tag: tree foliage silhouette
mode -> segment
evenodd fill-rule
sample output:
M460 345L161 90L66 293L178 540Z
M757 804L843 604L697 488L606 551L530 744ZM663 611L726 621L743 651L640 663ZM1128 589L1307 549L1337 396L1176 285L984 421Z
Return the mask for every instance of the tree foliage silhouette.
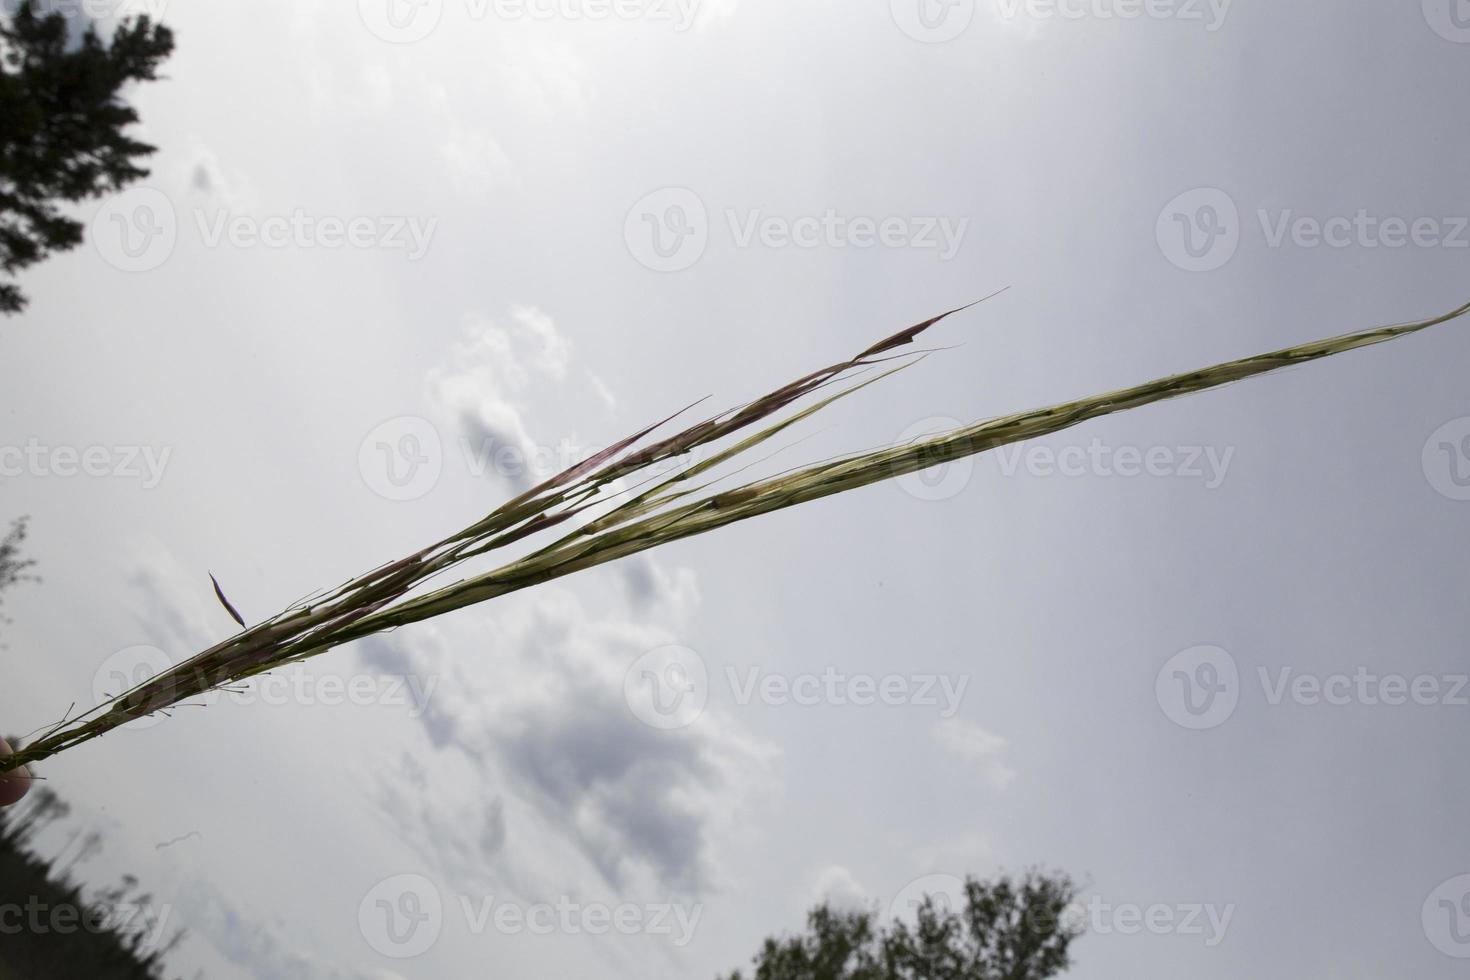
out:
M1077 889L1068 877L1034 872L1016 881L1005 876L991 883L970 879L965 883L965 907L955 911L928 895L919 906L914 924L897 919L885 928L871 912L833 910L829 905L819 906L809 914L807 933L791 938L769 939L754 960L753 980L1046 980L1069 966L1069 946L1081 931L1066 915ZM738 970L728 980L743 980Z
M35 560L22 557L22 547L26 537L28 525L25 516L13 521L8 532L0 540L0 604L3 604L3 593L5 589L21 581L39 581L29 570L36 565ZM0 613L0 623L6 622L4 616Z
M73 878L73 872L101 849L101 833L75 829L56 855L46 856L38 851L37 838L67 819L72 809L51 788L42 786L16 807L0 810L0 907L8 911L0 930L0 978L86 978L90 980L161 980L165 975L167 959L185 938L182 928L167 929L174 910L169 905L155 906L153 897L139 887L139 878L125 874L116 886L88 887Z
M82 242L83 223L61 213L59 205L111 193L148 174L138 161L156 148L129 136L123 131L140 117L119 95L129 82L156 79L159 66L173 50L172 31L144 15L119 22L109 41L104 41L92 24L75 33L62 13L42 13L34 0L23 0L7 21L0 21L0 275L12 280L19 271L54 252L72 249ZM0 313L17 314L28 300L13 281L0 281Z

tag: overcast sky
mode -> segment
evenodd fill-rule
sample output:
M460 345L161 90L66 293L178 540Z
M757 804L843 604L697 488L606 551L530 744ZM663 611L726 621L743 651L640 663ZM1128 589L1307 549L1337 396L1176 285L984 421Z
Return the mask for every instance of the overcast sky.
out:
M0 324L0 518L29 514L43 584L11 590L0 677L0 729L21 733L232 632L207 573L251 621L468 524L551 465L596 449L706 394L724 406L855 352L905 325L1009 285L1009 292L936 328L944 352L808 423L773 463L790 465L1348 330L1427 316L1470 300L1470 9L1460 0L1367 4L1185 0L619 0L272 0L162 8L178 39L164 80L136 91L141 136L160 148L145 184L84 211L89 242L25 275L30 310ZM215 978L707 977L745 965L766 935L795 929L818 897L890 910L968 875L1058 867L1084 882L1074 977L1453 977L1470 955L1470 783L1464 778L1470 522L1470 326L1455 324L1393 344L1091 424L945 470L803 506L331 653L247 695L113 734L45 764L43 774L108 841L89 876L134 872L190 933L174 972Z

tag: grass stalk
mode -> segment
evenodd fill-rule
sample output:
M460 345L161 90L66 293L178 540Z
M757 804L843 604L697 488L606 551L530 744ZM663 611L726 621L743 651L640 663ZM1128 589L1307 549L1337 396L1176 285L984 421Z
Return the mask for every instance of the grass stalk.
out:
M648 427L512 499L463 530L420 551L294 605L84 713L66 717L0 764L0 772L43 760L123 725L210 691L319 654L353 640L422 621L656 547L765 514L932 467L1014 443L1049 435L1097 418L1202 391L1406 336L1457 319L1470 311L1467 305L1428 320L1356 332L1219 364L1087 398L982 421L908 443L848 455L715 492L716 471L835 402L914 364L921 355L900 350L957 309L906 328L848 360L808 374L755 400L651 442L650 435L673 418ZM560 536L493 570L424 591L430 582L464 562L555 530ZM705 460L691 461L695 449L727 443ZM804 406L781 419L775 417L800 403Z

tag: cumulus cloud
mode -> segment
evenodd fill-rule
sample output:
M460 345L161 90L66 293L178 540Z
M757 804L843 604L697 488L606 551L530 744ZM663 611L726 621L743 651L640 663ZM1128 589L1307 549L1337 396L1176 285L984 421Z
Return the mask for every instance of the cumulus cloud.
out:
M462 197L477 200L485 200L491 191L502 184L514 171L512 160L494 134L482 126L465 122L458 108L462 101L462 93L454 93L439 83L424 83L417 95L419 103L434 121L433 133L442 134L437 147L444 168L457 194Z
M532 306L515 307L507 320L473 319L466 325L462 340L454 346L446 360L428 374L429 399L444 420L458 431L484 474L497 476L518 492L564 468L583 455L569 440L558 440L555 445L537 445L525 420L528 401L543 391L558 391L567 378L573 347L549 315Z
M619 587L603 597L612 605L592 612L569 589L550 585L455 618L358 643L361 657L376 670L438 678L436 694L418 721L431 750L403 759L400 773L384 778L375 798L404 839L430 842L427 859L441 868L491 868L499 877L533 877L545 870L517 865L518 857L531 853L524 835L552 830L580 865L608 886L621 887L631 878L693 893L719 878L716 839L732 812L762 787L773 751L730 720L708 711L687 728L669 731L639 721L625 698L624 674L643 653L672 643L699 603L698 581L688 569L667 569L644 555L604 571L599 581ZM496 320L478 317L427 380L429 400L443 420L454 426L484 470L522 490L594 451L567 437L553 446L544 436L575 393L611 406L614 395L575 368L574 347L551 317L535 307L523 306ZM460 760L451 801L438 785L456 766ZM529 420L534 417L546 443L538 447ZM523 471L505 467L506 459L527 464ZM415 784L417 779L434 780L435 790Z
M962 719L951 718L938 721L932 729L932 734L942 748L977 771L986 783L998 792L1004 791L1018 775L1005 761L1009 740Z
M564 119L567 112L583 112L590 101L591 88L585 63L567 47L531 44L520 47L500 66L504 91L518 109L543 120Z
M686 728L671 731L653 728L637 718L624 697L624 677L631 664L649 650L671 642L668 632L616 613L593 616L571 593L552 587L506 611L482 613L475 630L480 639L474 650L417 632L370 639L359 646L373 667L440 675L444 679L420 722L431 745L458 753L473 762L477 780L488 785L501 781L503 793L537 825L556 829L609 886L622 888L632 877L693 894L719 880L718 840L738 809L765 788L774 751L726 717L707 711ZM433 827L425 816L399 812L422 792L396 800L384 796L396 825L419 825L426 837L451 850L450 863L479 847L451 828ZM521 825L512 820L492 835L496 844L516 838L509 851L523 851ZM681 577L653 569L650 582L678 582ZM648 600L668 609L678 599L664 595Z
M866 911L871 907L872 901L867 889L861 885L850 870L840 865L832 865L821 870L816 876L806 907L823 904L840 911Z
M670 571L646 555L638 555L624 561L618 565L631 604L637 612L662 611L676 615L697 605L700 598L696 575L691 569L681 568Z

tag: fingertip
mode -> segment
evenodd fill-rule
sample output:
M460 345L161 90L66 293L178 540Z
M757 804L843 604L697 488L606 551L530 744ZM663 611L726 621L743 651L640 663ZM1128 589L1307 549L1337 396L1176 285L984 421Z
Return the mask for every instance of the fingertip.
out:
M0 774L0 806L8 806L17 802L26 795L30 788L30 775L24 766L16 770ZM0 757L7 756L12 753L11 747L4 739L0 737Z

